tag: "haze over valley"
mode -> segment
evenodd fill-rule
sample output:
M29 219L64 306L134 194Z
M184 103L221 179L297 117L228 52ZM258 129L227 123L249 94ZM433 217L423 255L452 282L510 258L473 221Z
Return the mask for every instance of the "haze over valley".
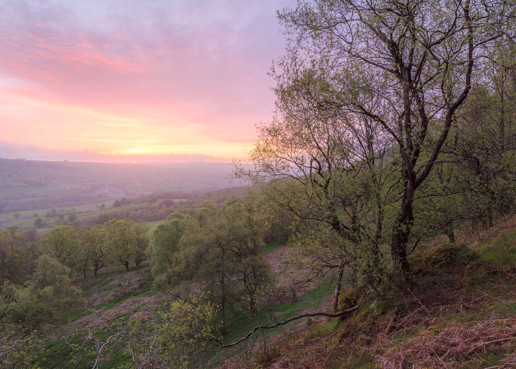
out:
M68 206L67 207L141 196L157 192L167 192L202 193L228 187L235 187L243 182L233 177L234 165L227 163L190 162L186 163L128 164L72 162L65 161L53 162L22 160L0 159L0 170L2 174L0 181L0 213Z

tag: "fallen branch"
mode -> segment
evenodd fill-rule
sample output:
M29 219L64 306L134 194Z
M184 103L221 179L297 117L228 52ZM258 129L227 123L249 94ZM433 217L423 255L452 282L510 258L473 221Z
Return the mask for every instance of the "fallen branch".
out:
M267 326L257 326L245 336L231 343L227 344L223 344L221 340L217 340L217 341L221 348L226 348L234 346L246 340L259 330L269 329L277 327L291 322L297 320L307 317L321 316L332 317L332 318L339 317L349 314L358 309L358 306L355 306L340 312L332 314L332 313L321 312L309 313L301 314L290 318L283 321L277 322L271 325Z

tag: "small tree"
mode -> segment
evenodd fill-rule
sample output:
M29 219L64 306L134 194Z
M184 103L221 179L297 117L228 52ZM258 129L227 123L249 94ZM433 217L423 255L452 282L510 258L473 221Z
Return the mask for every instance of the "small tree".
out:
M180 217L176 217L159 222L154 229L151 236L151 240L148 252L151 260L152 270L152 274L157 284L170 284L170 276L167 269L174 264L176 256L180 249L180 241L185 229L185 222L182 216Z
M208 302L202 302L199 298L188 302L183 300L173 301L164 311L142 320L133 320L129 322L129 339L128 350L136 367L168 368L173 367L181 368L185 367L202 367L205 362L204 354L214 347L214 343L219 339L217 333L220 328L220 322L217 318L218 313L216 306Z
M36 228L40 228L42 227L44 223L42 219L38 217L34 222L34 227Z
M134 240L135 244L135 251L133 261L137 267L146 259L147 251L149 247L149 234L148 229L146 225L141 223L135 223L133 227Z
M73 226L56 226L51 229L51 231L43 235L40 240L40 245L63 264L75 270L82 272L82 264L81 260L83 259L84 250L81 248L77 231Z
M110 259L120 263L128 270L130 261L134 261L138 265L142 260L148 246L147 229L143 226L129 219L118 220L117 218L109 221L102 226L104 243Z
M84 227L80 233L80 237L81 247L83 248L82 259L82 265L84 277L86 277L86 271L91 268L96 276L99 270L108 263L106 246L104 238L105 236L101 226L95 226L93 227Z
M6 282L22 287L31 276L36 266L36 260L42 252L35 243L29 242L28 232L21 231L14 227L7 228L7 230L0 232L0 285Z
M80 290L72 286L69 276L70 272L69 268L61 264L58 260L47 255L43 255L37 259L37 266L33 276L28 283L26 287L18 288L15 292L14 303L11 307L9 313L12 322L15 322L27 328L36 328L45 323L54 323L66 321L71 313L80 309L84 306L84 301Z

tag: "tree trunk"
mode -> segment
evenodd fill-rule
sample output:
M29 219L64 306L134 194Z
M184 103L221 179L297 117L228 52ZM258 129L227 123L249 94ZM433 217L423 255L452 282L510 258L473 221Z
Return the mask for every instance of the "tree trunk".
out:
M339 266L339 270L335 288L333 306L333 311L336 312L338 311L338 303L340 296L342 287L342 281L344 270L344 265Z
M499 129L501 152L504 153L505 151L505 102L504 95L505 93L503 83L504 85L504 81L502 81L502 85L500 93L500 112Z
M406 247L407 245L407 232L398 230L399 231L394 231L392 236L391 253L393 261L395 275L399 282L404 283L408 283L410 280L410 269L407 257Z
M124 261L123 264L127 272L129 269L129 263L128 261Z
M249 308L251 313L254 313L256 310L256 304L254 296L254 294L250 294L249 299Z
M449 240L451 243L455 243L456 241L455 235L454 232L453 225L451 223L447 226L446 230L446 234L449 239Z
M410 269L407 257L407 246L409 239L412 223L414 219L412 206L414 195L413 181L407 180L404 197L402 201L401 208L393 227L391 246L391 255L393 262L395 276L399 283L410 283Z
M221 333L223 336L227 332L225 327L226 325L226 298L224 274L223 273L221 280L221 312L222 316Z

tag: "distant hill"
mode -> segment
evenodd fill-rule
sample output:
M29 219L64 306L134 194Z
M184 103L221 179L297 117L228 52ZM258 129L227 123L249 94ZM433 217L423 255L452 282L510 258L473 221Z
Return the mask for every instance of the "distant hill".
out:
M139 196L162 191L181 191L202 193L241 184L241 181L232 179L233 164L224 163L194 162L187 163L147 164L119 164L63 161L59 162L4 159L0 159L0 213L24 210L75 205L112 200L127 197Z

